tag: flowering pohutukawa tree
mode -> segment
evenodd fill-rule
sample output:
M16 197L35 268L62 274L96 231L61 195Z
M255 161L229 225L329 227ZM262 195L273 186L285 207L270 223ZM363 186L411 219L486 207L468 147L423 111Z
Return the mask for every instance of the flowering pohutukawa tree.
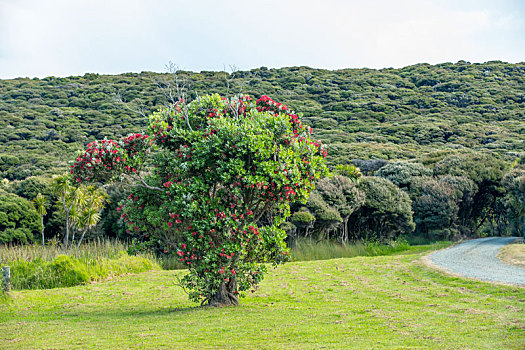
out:
M172 107L158 111L149 117L149 138L142 135L131 137L139 151L135 154L124 140L99 142L91 145L72 167L72 174L79 182L115 179L118 175L132 176L143 173L140 168L151 146L149 173L142 179L136 179L132 192L124 203L118 208L130 231L161 244L165 252L172 253L189 268L189 273L180 281L192 300L213 305L237 305L239 293L255 286L262 278L268 263L278 264L289 259L289 252L284 241L286 234L279 227L289 215L289 203L307 200L316 180L328 173L325 161L326 151L322 145L311 138L312 129L302 124L297 115L284 105L264 96L254 102L248 95L227 99L215 94L202 97L188 103L181 101Z

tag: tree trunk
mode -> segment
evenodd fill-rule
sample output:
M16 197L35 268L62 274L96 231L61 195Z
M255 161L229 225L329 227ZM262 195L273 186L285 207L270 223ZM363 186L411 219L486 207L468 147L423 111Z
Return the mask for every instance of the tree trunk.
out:
M64 248L66 248L68 247L69 239L69 212L66 212L66 235L65 233L63 244L64 244Z
M62 200L62 202L64 209L66 217L66 221L65 226L66 231L63 242L64 248L67 248L69 239L69 216L70 208L67 207L66 202L65 195L63 195Z
M81 243L87 230L87 229L88 228L84 229L78 243L77 248L80 248Z
M41 215L41 228L42 242L43 247L45 244L44 234L44 230L43 215Z
M74 245L76 232L78 230L74 229L72 231L71 244Z
M238 306L239 304L236 278L234 277L228 282L223 281L218 291L209 301L209 305L215 307L234 306Z
M348 217L345 217L343 225L343 229L344 235L343 234L344 240L344 244L347 244L349 241L348 229L348 225L349 217L351 216L346 216Z

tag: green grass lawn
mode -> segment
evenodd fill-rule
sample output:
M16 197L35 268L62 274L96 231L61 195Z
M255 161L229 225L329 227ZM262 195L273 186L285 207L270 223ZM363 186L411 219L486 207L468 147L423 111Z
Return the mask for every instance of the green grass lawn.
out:
M241 306L236 308L202 308L190 302L174 281L184 271L154 271L122 277L99 283L69 288L14 292L12 300L0 302L0 349L34 348L39 349L105 348L134 349L150 348L185 349L243 348L250 349L359 349L394 348L479 349L525 349L525 288L501 286L446 276L425 266L420 262L421 252L412 252L380 257L365 257L288 263L269 273L258 290L241 300Z

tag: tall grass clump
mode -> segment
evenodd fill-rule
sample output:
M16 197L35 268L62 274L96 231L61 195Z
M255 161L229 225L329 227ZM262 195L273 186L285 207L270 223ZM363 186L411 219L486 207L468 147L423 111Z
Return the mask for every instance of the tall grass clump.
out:
M144 253L134 256L127 255L127 245L121 242L108 240L86 243L79 248L73 247L66 249L56 246L37 246L33 245L17 246L0 246L0 266L7 265L11 267L11 282L14 290L33 289L44 289L73 286L128 273L136 273L160 268L158 263L152 254Z
M291 250L292 261L299 261L324 260L336 258L349 258L359 256L376 256L393 254L405 251L410 250L411 246L403 239L399 239L396 241L390 241L386 243L370 242L361 242L359 241L344 245L334 241L326 240L315 242L307 240L298 240Z
M186 269L187 267L178 260L178 257L175 257L171 255L166 255L158 257L158 262L162 269L165 270L177 270Z
M80 248L73 246L65 248L59 245L48 245L44 246L38 245L0 245L0 264L16 260L32 261L39 259L45 261L50 261L61 255L71 256L83 261L95 261L103 258L112 259L120 256L121 252L129 250L126 243L116 240L100 240L83 244ZM147 256L153 258L153 255ZM142 254L148 255L147 252Z

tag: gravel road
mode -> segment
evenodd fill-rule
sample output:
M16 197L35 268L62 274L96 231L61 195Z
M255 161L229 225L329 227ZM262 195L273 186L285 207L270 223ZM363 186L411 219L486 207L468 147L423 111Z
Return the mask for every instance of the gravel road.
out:
M432 253L428 257L433 264L449 272L467 277L488 281L512 284L525 285L525 269L509 265L504 263L496 257L500 248L507 244L511 243L517 239L517 237L491 237L466 241L455 246Z

